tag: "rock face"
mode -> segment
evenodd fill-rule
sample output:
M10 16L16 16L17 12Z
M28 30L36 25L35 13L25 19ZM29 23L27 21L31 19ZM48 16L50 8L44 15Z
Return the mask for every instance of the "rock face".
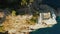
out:
M21 16L20 15L16 16L8 16L6 20L3 24L4 30L9 32L11 34L15 33L16 34L24 32L30 32L28 31L29 27L29 22L28 24L27 20L31 19L32 16L27 15L23 16L25 15Z
M46 13L40 13L40 17L37 19L39 19L38 22L40 24L51 25L57 24L56 19L55 21L55 16L54 16L51 18L50 12Z
M50 27L51 26L52 27L52 25L54 25L57 22L53 21L53 19L49 18L48 20L42 20L42 22L39 23L30 24L30 21L29 20L33 17L33 15L23 15L21 16L21 15L18 15L18 16L12 16L12 15L10 15L6 17L6 19L3 24L4 31L8 31L9 34L14 34L15 33L15 34L26 34L26 32L30 32L40 28L46 28L46 27ZM32 21L31 23L33 23ZM49 14L49 13L46 13ZM42 24L41 24L42 23ZM25 33L24 33L25 32Z
M55 18L56 19L55 9L54 9L51 7L47 5L40 5L40 9L43 9L41 10L40 11L38 19L38 24L42 24L43 26L43 24L50 27L51 26L58 23L56 22Z

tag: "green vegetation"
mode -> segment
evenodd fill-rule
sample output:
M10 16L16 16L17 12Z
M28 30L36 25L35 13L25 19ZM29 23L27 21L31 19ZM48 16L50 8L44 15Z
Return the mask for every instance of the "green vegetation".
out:
M21 5L27 5L27 0L22 0L21 3Z
M34 1L35 0L21 0L19 4L20 4L20 7L26 7Z
M30 21L34 23L38 22L37 21L37 17L35 16L30 19Z
M3 30L3 26L0 26L0 32L1 32L5 31Z
M36 19L32 18L30 21L34 23L36 23Z
M16 11L14 10L12 10L12 16L15 16L16 15Z

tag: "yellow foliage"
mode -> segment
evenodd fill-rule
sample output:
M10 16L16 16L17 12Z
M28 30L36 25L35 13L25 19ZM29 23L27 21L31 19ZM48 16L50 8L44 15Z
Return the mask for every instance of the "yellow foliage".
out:
M29 2L34 2L34 0L30 0Z
M5 31L3 30L3 26L0 26L0 32L1 32Z
M21 5L27 5L27 1L26 0L22 0Z
M15 16L16 15L16 11L14 10L12 10L12 16Z

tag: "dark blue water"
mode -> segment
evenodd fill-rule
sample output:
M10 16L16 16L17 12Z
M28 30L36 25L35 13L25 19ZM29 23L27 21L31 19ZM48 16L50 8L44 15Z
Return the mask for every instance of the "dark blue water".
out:
M56 8L60 8L60 0L44 0L42 1L44 5L45 4L46 4L52 7Z
M52 27L50 28L45 28L39 29L33 32L30 32L30 34L60 34L60 19L59 15L56 19L58 23Z

